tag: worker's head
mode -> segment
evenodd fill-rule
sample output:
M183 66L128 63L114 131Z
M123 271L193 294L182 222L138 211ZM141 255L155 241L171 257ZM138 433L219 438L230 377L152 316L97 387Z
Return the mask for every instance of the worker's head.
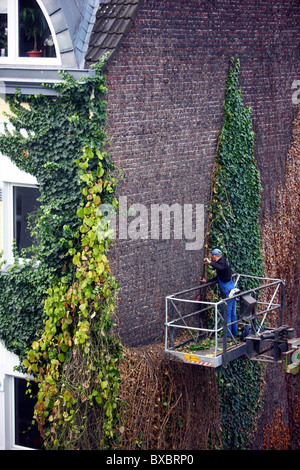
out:
M216 248L217 249L212 250L211 254L212 256L212 260L215 262L219 260L221 258L222 254L221 250Z

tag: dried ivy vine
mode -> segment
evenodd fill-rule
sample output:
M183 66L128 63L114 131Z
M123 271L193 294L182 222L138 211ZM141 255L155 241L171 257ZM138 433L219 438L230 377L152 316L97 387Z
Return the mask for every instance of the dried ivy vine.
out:
M230 263L234 272L249 274L260 277L263 273L263 261L261 250L259 218L261 195L260 175L254 157L254 134L251 121L251 108L243 106L241 89L238 84L239 78L240 62L232 58L230 66L223 109L223 123L220 135L215 163L212 176L212 188L209 218L207 234L209 239L206 248L209 254L212 247L220 247ZM256 417L261 405L261 395L260 386L264 367L256 363L240 358L229 363L226 369L221 368L217 373L220 403L223 445L224 449L244 449L249 446L251 435L255 427ZM258 286L257 281L247 282L247 289ZM217 291L211 291L208 295L217 296ZM242 289L246 287L241 282L238 286Z
M19 355L27 372L35 377L39 387L34 416L47 449L105 449L113 437L116 419L119 382L118 362L122 354L121 342L112 334L113 316L118 288L115 278L111 275L107 255L111 240L109 229L100 207L107 202L118 208L118 204L114 196L115 187L114 166L106 150L107 144L105 129L107 114L105 97L107 90L101 62L95 68L95 74L78 81L62 71L62 82L52 86L57 93L55 98L42 95L24 96L19 93L9 98L12 114L9 118L14 127L14 133L7 131L0 139L0 150L22 169L36 176L39 184L41 206L32 227L32 233L35 239L33 259L19 263L19 253L15 252L15 263L8 275L0 277L0 336L7 348ZM25 320L18 330L6 327L15 320L20 323L20 318ZM14 293L8 300L8 292ZM9 300L9 311L5 304Z

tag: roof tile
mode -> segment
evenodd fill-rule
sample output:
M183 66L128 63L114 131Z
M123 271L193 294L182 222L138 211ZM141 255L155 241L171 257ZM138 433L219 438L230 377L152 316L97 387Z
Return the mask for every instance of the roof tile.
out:
M91 36L86 58L86 66L88 67L99 61L102 56L108 51L110 51L109 61L121 43L123 38L129 30L139 7L140 0L108 0L104 3L100 3L100 5L96 15L96 19Z

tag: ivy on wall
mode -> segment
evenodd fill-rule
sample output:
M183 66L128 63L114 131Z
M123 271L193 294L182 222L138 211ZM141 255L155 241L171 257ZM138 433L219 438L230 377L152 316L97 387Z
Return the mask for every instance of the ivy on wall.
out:
M254 157L254 135L252 128L250 107L243 107L241 90L238 84L240 61L232 59L228 77L223 112L223 121L212 178L212 190L208 229L208 249L219 247L229 261L234 272L259 276L263 275L263 261L261 251L259 217L261 194L260 176ZM253 430L257 413L259 408L260 386L263 367L257 363L241 358L229 363L226 369L221 369L217 372L222 418L223 445L225 449L245 449L249 443L250 434ZM258 286L258 281L247 281L247 289ZM242 290L246 286L240 281L239 286Z
M0 149L3 154L8 156L19 168L35 176L39 184L41 207L32 224L32 234L35 241L33 250L35 254L32 260L19 264L19 253L15 250L15 263L8 276L0 276L0 336L9 350L23 358L26 345L34 339L35 335L41 328L44 317L43 306L47 288L59 279L63 270L70 283L73 275L72 257L67 254L70 242L78 246L80 221L75 211L83 199L80 188L81 182L75 160L80 158L83 147L105 141L104 127L106 120L106 103L104 99L106 91L104 77L97 71L95 75L79 82L62 72L63 81L53 87L59 94L53 98L41 94L25 96L18 92L14 95L7 97L12 114L7 117L14 127L13 134L6 129L6 134L0 136ZM114 167L107 156L103 164L106 172ZM93 163L95 169L97 162Z
M48 289L45 307L47 319L43 333L39 341L34 341L27 357L23 362L29 373L37 374L39 385L38 400L35 415L42 436L48 448L79 449L98 449L105 448L106 444L113 436L115 413L117 406L119 379L118 363L122 349L120 343L110 332L118 285L110 273L107 256L110 240L106 235L108 228L102 221L104 215L101 211L101 199L105 194L114 192L115 179L108 175L104 178L104 171L102 163L106 155L97 148L85 147L82 158L76 161L81 169L82 192L85 197L76 214L81 220L80 233L81 245L79 250L70 243L68 252L76 269L73 281L70 285L66 276L62 276L59 282ZM89 161L98 160L98 165L95 171L90 171Z
M104 127L107 119L105 77L102 72L103 61L95 66L95 74L78 81L62 71L63 81L53 86L58 96L24 96L19 93L9 98L12 115L9 119L14 127L14 132L0 136L0 150L20 168L35 176L39 184L41 205L33 223L32 232L35 241L33 259L19 263L19 255L15 250L15 262L8 275L0 276L0 336L9 350L19 355L27 372L34 375L39 387L35 416L46 447L50 449L104 448L112 437L119 383L118 360L122 353L120 342L111 332L118 285L111 275L106 254L111 241L101 205L107 203L118 205L114 197L116 181L113 175L114 166L105 150L107 142Z

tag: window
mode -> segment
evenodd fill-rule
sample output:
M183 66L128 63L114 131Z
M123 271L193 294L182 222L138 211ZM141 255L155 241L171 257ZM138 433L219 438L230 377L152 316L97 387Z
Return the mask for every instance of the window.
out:
M14 233L14 237L19 253L22 249L31 247L33 242L31 237L30 230L28 226L29 220L30 215L34 216L39 206L37 199L40 194L38 188L22 186L13 186L13 215ZM30 252L26 255L30 256Z
M33 181L35 179L31 175L21 174L20 180L28 180L28 183L18 183L3 182L2 225L3 250L4 250L3 258L6 262L5 267L12 265L14 261L13 256L13 240L15 240L17 248L20 253L23 248L31 247L34 242L30 233L31 218L32 220L40 205L37 199L40 195L38 187ZM30 251L26 253L27 258L30 258L32 254Z
M27 382L25 379L14 377L14 420L12 429L14 429L13 442L14 445L33 449L42 449L42 440L36 423L32 423L34 411L34 406L36 401L33 397L37 395L38 390L37 383L31 382L32 398L28 391L27 386Z
M60 62L57 51L56 38L53 29L47 19L48 16L40 0L0 0L0 63L26 64L59 64Z
M37 57L56 57L53 39L49 27L41 10L35 0L19 0L19 9L18 13L19 17L19 57L25 57L30 56Z
M37 423L33 420L34 412L34 408L37 401L38 384L33 381L30 382L31 393L30 394L27 385L27 380L21 376L13 374L4 374L4 382L3 413L0 414L0 431L2 442L2 448L9 450L18 450L27 449L36 450L43 449L43 441L38 430Z

